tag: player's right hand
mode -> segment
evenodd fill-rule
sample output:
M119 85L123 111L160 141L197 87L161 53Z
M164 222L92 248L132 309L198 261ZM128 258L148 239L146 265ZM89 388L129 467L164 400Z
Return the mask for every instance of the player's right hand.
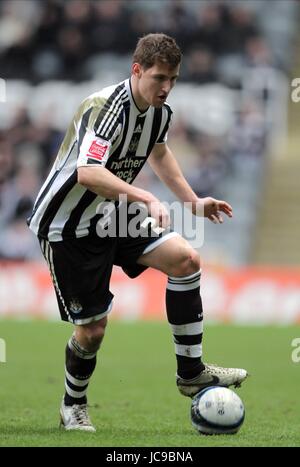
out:
M170 224L170 217L169 213L167 209L161 202L157 201L153 201L148 204L148 211L150 216L154 219L156 223L153 227L160 227L166 229Z

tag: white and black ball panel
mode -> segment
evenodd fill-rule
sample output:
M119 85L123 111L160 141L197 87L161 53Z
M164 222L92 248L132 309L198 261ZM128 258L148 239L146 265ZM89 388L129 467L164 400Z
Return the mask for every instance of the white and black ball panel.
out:
M245 411L243 403L238 395L228 388L216 386L212 386L201 391L195 395L192 401L191 412L191 420L192 424L200 433L207 434L233 434L237 432L243 423L245 416Z

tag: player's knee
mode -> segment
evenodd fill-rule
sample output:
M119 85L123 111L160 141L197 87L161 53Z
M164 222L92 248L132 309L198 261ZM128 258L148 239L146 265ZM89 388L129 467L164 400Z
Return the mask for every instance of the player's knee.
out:
M196 251L191 248L184 250L181 255L179 261L173 266L173 270L170 275L176 277L182 277L190 275L195 273L199 271L201 266L200 257Z
M104 319L81 327L81 332L83 336L86 350L91 351L97 351L99 348L105 334L105 330L108 320Z

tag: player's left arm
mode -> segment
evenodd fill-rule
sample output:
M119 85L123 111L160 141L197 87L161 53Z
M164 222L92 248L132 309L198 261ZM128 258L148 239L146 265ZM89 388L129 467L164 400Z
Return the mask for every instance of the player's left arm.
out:
M199 198L193 190L185 178L172 152L166 143L155 145L148 159L149 164L155 173L168 188L183 202L187 202L192 203L192 212L196 215L203 215L213 222L216 223L223 223L222 211L224 213L229 217L232 217L232 207L226 202L222 200L218 200L211 197Z

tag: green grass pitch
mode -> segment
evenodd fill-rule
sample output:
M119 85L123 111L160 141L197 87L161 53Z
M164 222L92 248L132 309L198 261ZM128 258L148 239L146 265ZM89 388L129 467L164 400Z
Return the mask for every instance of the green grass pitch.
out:
M300 363L293 363L291 356L293 349L291 342L296 337L300 337L300 327L242 327L227 325L206 325L203 346L205 361L223 365L245 367L252 375L237 392L244 402L246 410L246 420L237 435L208 436L198 435L191 425L189 416L190 399L182 397L174 384L175 360L169 324L148 322L126 323L111 321L98 359L98 364L89 388L90 415L97 430L96 434L64 432L58 429L58 410L63 392L64 347L72 331L72 326L62 322L0 321L0 337L6 341L7 363L0 363L0 401L1 407L0 430L0 446L36 446L175 447L228 446L300 446L299 420L300 408L299 396L300 378Z

